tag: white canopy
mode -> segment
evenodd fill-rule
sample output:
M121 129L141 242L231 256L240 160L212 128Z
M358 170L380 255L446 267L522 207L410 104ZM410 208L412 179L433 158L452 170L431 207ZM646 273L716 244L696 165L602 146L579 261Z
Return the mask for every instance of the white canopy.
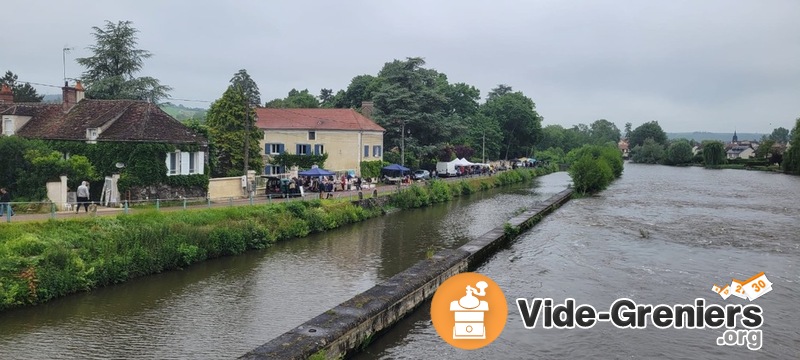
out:
M475 165L475 164L470 162L467 160L463 158L459 159L457 159L452 161L451 163L455 164L457 166L468 166Z

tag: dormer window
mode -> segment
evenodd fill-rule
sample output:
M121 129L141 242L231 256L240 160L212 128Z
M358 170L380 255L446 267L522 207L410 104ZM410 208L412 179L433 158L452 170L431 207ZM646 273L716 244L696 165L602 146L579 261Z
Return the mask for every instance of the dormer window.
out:
M13 119L12 119L8 117L4 117L3 120L3 134L7 136L15 135L14 134L14 124Z
M97 128L88 128L87 131L87 139L90 140L97 140L99 133L99 129Z

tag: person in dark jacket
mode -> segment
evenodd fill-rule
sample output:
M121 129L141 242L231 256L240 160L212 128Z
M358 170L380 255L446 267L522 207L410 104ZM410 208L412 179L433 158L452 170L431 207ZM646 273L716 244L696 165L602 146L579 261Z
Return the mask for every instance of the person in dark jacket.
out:
M6 188L0 188L0 215L6 216L8 212L12 217L14 214L13 208L11 206L11 197L9 193Z

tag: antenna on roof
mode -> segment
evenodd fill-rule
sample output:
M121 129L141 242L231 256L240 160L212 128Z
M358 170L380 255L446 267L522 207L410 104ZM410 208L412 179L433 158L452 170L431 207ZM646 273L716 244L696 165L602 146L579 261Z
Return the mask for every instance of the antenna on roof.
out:
M66 53L67 53L75 48L67 47L65 46L62 50L62 55L63 71L63 75L65 83L66 83L67 79L66 74Z

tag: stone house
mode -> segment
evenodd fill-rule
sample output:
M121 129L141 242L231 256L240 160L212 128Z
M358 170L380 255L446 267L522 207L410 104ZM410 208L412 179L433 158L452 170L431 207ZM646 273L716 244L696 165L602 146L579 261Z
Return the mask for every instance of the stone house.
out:
M93 100L84 98L84 89L79 81L71 86L65 82L62 92L63 100L61 104L43 103L14 103L9 89L5 86L0 90L0 110L2 133L7 136L15 136L59 142L81 142L87 144L116 143L133 144L167 144L171 150L160 154L157 160L166 165L161 171L166 171L165 176L204 174L208 156L208 140L166 113L155 104L136 100ZM129 154L118 154L122 167L138 161Z
M285 153L303 155L321 155L327 153L328 157L324 165L325 169L332 171L343 171L352 170L360 174L360 162L365 161L383 160L383 135L386 130L367 117L352 109L321 109L256 108L257 126L265 133L260 145L264 150L265 175L285 173L289 170L271 163L274 155Z

